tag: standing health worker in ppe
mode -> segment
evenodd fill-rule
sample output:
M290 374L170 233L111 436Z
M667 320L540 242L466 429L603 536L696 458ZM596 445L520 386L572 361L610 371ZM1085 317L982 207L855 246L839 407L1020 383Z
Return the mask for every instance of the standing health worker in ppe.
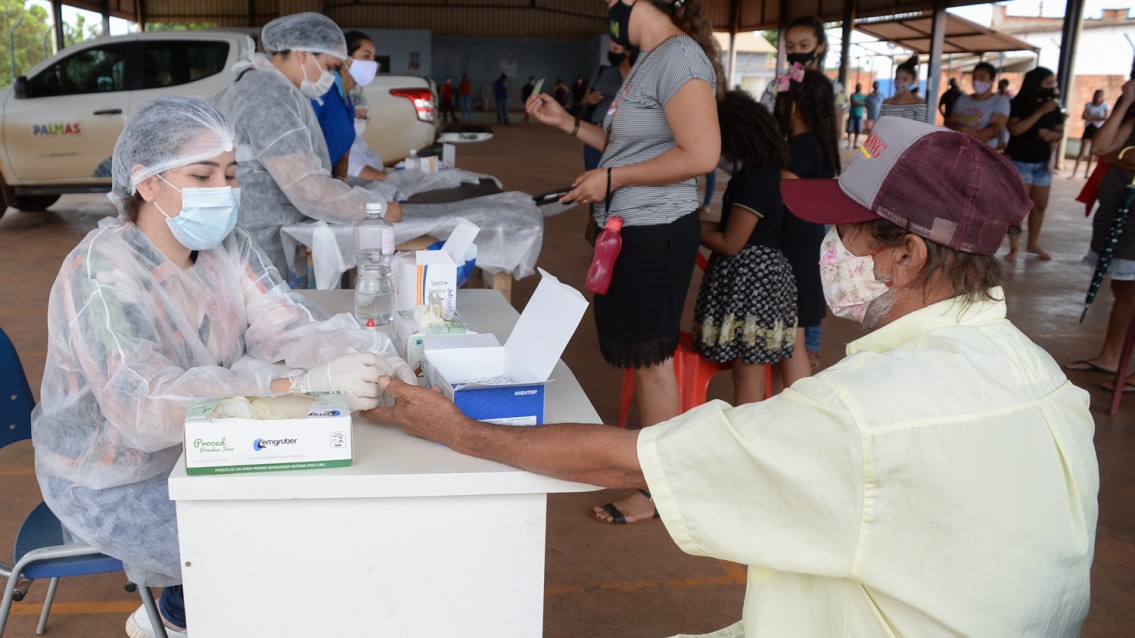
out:
M114 149L112 192L120 216L103 220L67 257L51 290L48 314L49 341L40 402L31 416L37 475L45 501L70 532L100 551L123 561L129 578L140 585L165 587L158 607L175 633L185 627L175 507L168 494L168 476L182 451L184 418L189 400L198 397L269 394L299 390L345 392L352 410L378 406L381 392L374 382L386 369L409 381L413 374L404 362L390 354L387 338L360 328L348 314L321 321L322 313L293 296L247 232L235 226L239 209L233 128L214 107L199 99L170 97L148 101L130 119ZM148 617L142 608L127 620L128 635L154 635Z
M331 19L316 13L302 13L275 18L263 27L260 41L268 55L250 52L250 59L236 65L237 79L217 98L218 109L235 125L239 164L237 174L243 187L241 226L249 231L281 273L287 273L295 255L285 255L280 235L281 227L311 218L333 222L352 223L364 217L366 203L384 201L380 195L333 178L327 145L310 102L330 91L335 80L331 72L340 66L348 52L343 34ZM387 211L387 221L401 221L401 210L395 207Z

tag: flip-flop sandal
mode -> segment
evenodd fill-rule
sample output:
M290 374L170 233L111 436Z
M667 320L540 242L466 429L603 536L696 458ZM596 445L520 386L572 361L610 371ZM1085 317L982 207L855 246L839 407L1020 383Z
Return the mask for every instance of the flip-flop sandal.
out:
M1116 370L1110 370L1086 360L1077 360L1063 366L1066 370L1073 371L1082 371L1103 373L1112 375L1116 374Z
M589 511L589 515L595 520L600 523L610 525L626 525L628 524L623 514L613 502L602 505L602 509L612 516L610 520L603 517L593 509ZM649 491L641 489L637 490L653 504L653 500ZM659 512L655 506L652 519L660 519Z
M1121 391L1120 390L1120 395L1135 394L1135 383L1125 382ZM1115 392L1115 384L1112 382L1106 382L1100 385L1106 392Z

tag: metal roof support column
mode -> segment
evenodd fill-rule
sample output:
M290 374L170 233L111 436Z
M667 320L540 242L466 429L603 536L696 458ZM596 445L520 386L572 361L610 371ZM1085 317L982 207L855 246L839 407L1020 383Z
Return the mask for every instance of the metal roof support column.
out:
M841 39L841 53L838 80L846 89L847 85L847 76L850 59L851 38L857 7L857 0L844 0L844 9L842 18Z
M785 47L785 28L790 20L788 16L789 6L788 0L780 0L779 4L778 23L778 32L776 69L778 74L787 67Z
M1073 95L1073 75L1075 60L1075 55L1082 26L1084 0L1067 0L1061 38L1061 42L1057 73L1057 77L1061 91L1062 102L1067 107L1068 101ZM1063 162L1066 148L1068 127L1064 126L1064 135L1058 146L1056 161L1056 168L1063 168Z
M102 36L106 36L110 35L110 5L109 0L100 0L100 7L102 32Z
M137 0L136 13L138 19L139 31L145 31L148 20L146 0Z
M725 85L724 90L730 90L732 87L735 70L737 51L736 39L739 28L741 12L741 4L740 0L731 0L730 42L726 69Z
M939 95L939 79L941 67L941 59L943 55L947 16L946 12L947 0L934 0L928 74L926 95L927 109L927 123L935 124L938 113L937 106Z
M57 52L63 50L66 46L63 27L62 8L62 0L51 0L53 21L57 48Z

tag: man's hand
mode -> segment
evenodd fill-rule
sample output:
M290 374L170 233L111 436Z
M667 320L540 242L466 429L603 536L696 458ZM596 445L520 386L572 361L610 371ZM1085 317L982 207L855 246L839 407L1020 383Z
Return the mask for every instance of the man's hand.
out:
M383 376L378 379L378 385L396 399L394 406L377 408L360 413L367 419L381 423L391 423L399 426L406 432L416 437L439 442L451 446L455 436L460 428L469 426L471 420L459 411L452 402L436 391L408 384L394 377Z

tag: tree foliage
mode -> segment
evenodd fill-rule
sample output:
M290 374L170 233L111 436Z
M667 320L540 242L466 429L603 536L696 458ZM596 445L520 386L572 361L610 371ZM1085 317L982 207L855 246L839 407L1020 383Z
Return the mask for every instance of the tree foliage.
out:
M6 87L12 83L13 52L9 47L9 34L15 26L13 34L15 70L17 75L23 74L51 54L51 42L44 37L49 31L47 9L37 4L25 3L21 0L0 0L0 67L0 87Z

